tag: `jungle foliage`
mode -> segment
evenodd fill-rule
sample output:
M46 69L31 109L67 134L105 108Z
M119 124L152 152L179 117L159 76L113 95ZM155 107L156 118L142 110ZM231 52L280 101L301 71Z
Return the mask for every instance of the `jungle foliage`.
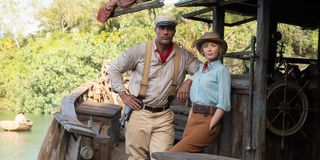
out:
M197 55L196 51L192 44L202 33L213 29L207 24L188 20L181 18L183 13L187 13L197 8L174 8L171 4L160 9L147 10L110 19L103 25L95 19L96 14L103 1L93 0L84 1L74 0L67 1L61 0L54 0L50 6L37 12L37 17L41 23L42 30L34 34L17 39L8 31L0 39L0 71L1 75L0 80L0 110L15 111L21 110L34 113L49 114L54 112L55 107L59 105L62 97L85 82L96 79L101 76L101 67L104 61L113 59L130 47L136 44L143 43L153 38L154 34L154 28L153 21L156 15L163 14L168 14L176 17L179 21L175 41L179 42L183 46ZM296 27L285 25L280 25L280 31L284 35L282 40L286 46L286 54L293 55L315 57L317 37L316 33ZM256 22L252 22L236 27L226 28L225 34L225 38L229 45L229 52L243 50L249 45L251 36L255 35L255 28ZM237 61L225 60L232 73L241 73L241 62ZM238 17L231 15L227 15L225 21L235 21Z

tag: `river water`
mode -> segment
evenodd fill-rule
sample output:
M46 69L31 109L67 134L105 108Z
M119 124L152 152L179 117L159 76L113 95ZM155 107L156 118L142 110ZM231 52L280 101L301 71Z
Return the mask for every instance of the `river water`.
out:
M22 131L18 132L14 131L5 131L0 127L0 160L36 160L43 141L53 116L36 115L30 114L25 114L26 118L33 121L33 126L30 131ZM15 116L15 113L9 112L0 112L0 120L13 120Z

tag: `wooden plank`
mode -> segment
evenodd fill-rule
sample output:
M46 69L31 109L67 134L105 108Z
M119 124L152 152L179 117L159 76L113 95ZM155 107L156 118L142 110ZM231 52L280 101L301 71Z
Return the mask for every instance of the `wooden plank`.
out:
M73 124L74 123L69 123L68 120L65 120L61 113L54 113L54 116L55 118L61 125L62 126L69 132L71 132L73 133L85 135L93 137L95 136L95 133L91 130L90 129L88 126L84 126L79 120L79 123Z
M71 160L78 160L76 159L80 158L79 153L80 148L80 144L82 137L83 136L73 137L75 136L70 136L69 140L68 151L67 149L66 159Z
M152 153L152 157L156 159L157 160L240 160L238 159L227 157L215 155L206 154L202 153L185 153L181 152L177 153L169 152L154 152L156 153Z
M165 4L161 1L155 0L157 1L143 3L141 4L137 3L137 4L128 8L116 8L114 12L111 15L111 17L115 17L125 14L132 13L147 9L159 8L163 6Z
M86 101L86 102L81 103L80 105L76 107L76 112L91 115L95 115L99 116L112 117L116 114L120 112L121 112L122 107L118 105L112 104L101 103L93 102Z
M111 159L112 160L126 160L128 159L128 155L126 153L125 148L125 144L124 140L121 140L118 146L112 150Z
M218 5L218 4L217 0L182 0L184 1L180 1L176 3L173 4L177 7L187 7L202 6L207 6Z
M113 147L113 145L117 145L118 144L114 142L115 140L114 135L113 137L109 136L110 128L110 126L108 125L102 125L101 130L98 136L94 139L94 143L96 143L99 148L99 160L110 160L111 158L111 151Z
M249 87L249 81L245 79L233 79L231 83L231 86L233 90L232 91L235 89L248 89Z
M58 145L57 150L57 159L62 160L63 160L67 157L66 156L68 145L69 139L70 137L68 136L70 136L64 128L61 128L62 131L61 132Z
M38 155L38 160L46 160L50 159L52 152L57 146L57 139L60 131L58 127L59 123L53 118L50 125L43 142Z
M184 115L189 115L189 113L190 107L182 106L171 106L171 109L174 113Z
M184 115L176 114L175 113L174 124L178 125L185 126L187 122L188 116Z

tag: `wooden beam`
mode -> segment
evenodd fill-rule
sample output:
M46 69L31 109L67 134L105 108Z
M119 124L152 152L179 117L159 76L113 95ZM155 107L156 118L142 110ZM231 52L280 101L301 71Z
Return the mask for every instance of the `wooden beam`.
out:
M192 12L185 14L181 15L185 18L187 18L196 16L200 15L204 13L211 12L212 10L212 8L205 8L203 9L202 9Z
M224 8L223 8L219 6L213 6L213 30L220 34L221 38L224 38L224 28L225 16L225 12Z
M314 59L310 59L300 58L296 58L284 57L280 59L287 61L288 63L292 63L305 64L311 64L316 62L318 60Z
M232 23L225 23L225 26L231 27L236 26L250 22L256 20L256 17L252 17L250 18L249 18L239 21Z
M210 24L212 23L212 20L203 18L195 17L189 17L185 19L191 19L192 20L204 22Z
M156 159L157 160L198 160L196 159L201 160L239 160L239 159L228 157L215 155L200 153L193 153L173 152L154 152L156 153L152 153L152 157Z
M174 3L175 7L186 7L201 6L210 6L219 4L217 2L217 0L195 0L197 1L193 0L185 0L185 1Z
M209 24L212 23L212 20L210 19L198 17L194 17L197 16L198 16L204 13L210 12L213 10L210 8L206 8L192 12L182 15L183 18L190 19L192 20L204 22Z
M317 59L318 69L320 69L320 26L318 26L318 43L317 50L318 48L317 55Z
M266 0L258 0L259 7L257 13L257 31L256 33L257 37L257 41L256 52L259 57L256 62L255 71L255 78L254 80L255 84L254 101L252 118L252 136L251 140L252 144L248 144L247 148L247 152L250 156L247 158L253 159L257 159L261 160L265 159L266 155L265 144L266 120L265 122L266 116L266 107L267 85L267 73L268 61L270 33L270 1Z
M164 5L163 1L157 1L159 0L155 1L154 1L146 3L139 4L139 3L135 5L128 8L116 8L114 12L112 13L110 17L115 17L125 14L132 13L147 9L159 8L163 6Z
M233 52L225 54L224 55L223 57L230 58L240 59L245 60L249 60L251 55L251 51L244 51L242 52Z

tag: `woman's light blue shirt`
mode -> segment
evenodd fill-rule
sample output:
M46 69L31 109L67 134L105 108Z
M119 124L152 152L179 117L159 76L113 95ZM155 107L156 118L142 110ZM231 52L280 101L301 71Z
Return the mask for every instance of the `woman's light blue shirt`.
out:
M199 70L193 75L192 79L192 83L190 91L190 98L192 103L207 105L213 105L226 111L230 111L231 107L230 103L231 85L231 78L229 70L218 60L208 64L208 70L203 71L204 64L200 64Z

